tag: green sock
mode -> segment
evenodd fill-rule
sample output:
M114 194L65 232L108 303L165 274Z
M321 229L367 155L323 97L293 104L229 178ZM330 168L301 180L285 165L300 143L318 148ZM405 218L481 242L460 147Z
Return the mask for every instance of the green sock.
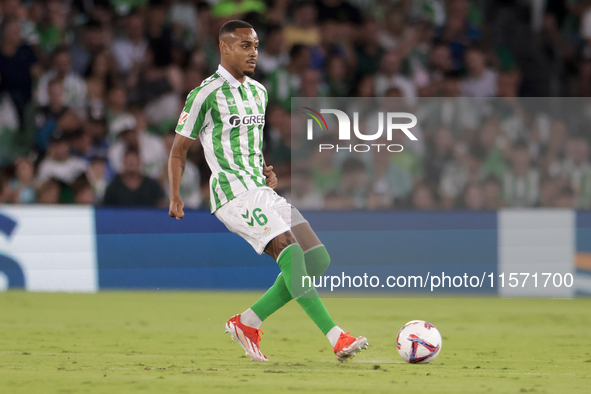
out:
M282 273L280 273L272 287L253 305L251 306L251 310L263 321L272 314L288 303L292 299L291 294L287 287ZM330 264L330 257L327 250L324 245L320 245L304 253L307 273L311 276L318 276L323 274Z
M281 253L278 260L278 264L282 272L278 277L274 285L251 308L255 313L262 320L294 298L323 333L325 335L336 325L330 316L316 290L313 286L302 286L302 276L308 275L303 251L300 246L296 244L292 244ZM287 294L283 289L279 280L282 279L287 289Z

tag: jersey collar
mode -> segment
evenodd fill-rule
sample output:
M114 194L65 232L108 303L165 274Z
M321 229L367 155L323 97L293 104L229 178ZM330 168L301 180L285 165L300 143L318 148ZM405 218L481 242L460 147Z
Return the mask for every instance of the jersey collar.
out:
M235 88L239 88L242 84L228 71L220 64L218 67L217 71L230 85L231 86ZM246 85L248 78L246 78L244 85Z

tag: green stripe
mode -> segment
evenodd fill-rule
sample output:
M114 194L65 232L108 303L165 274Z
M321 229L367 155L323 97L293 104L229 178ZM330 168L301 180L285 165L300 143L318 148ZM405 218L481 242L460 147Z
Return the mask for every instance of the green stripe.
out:
M200 108L198 114L197 118L193 126L193 129L191 133L191 138L197 138L198 134L202 130L205 117L207 113L212 106L211 104L212 98L215 102L215 93L213 96L210 92L210 95L205 99Z
M212 109L211 114L214 126L212 133L212 138L214 153L219 164L223 171L234 174L238 178L240 178L238 171L231 169L228 160L225 158L221 141L223 129L223 125L217 100L218 99L212 100ZM234 198L232 191L226 176L223 172L219 173L221 189L225 194L228 201ZM222 87L228 85L226 82ZM225 184L221 181L225 179ZM218 89L216 91L216 98Z
M216 191L217 183L218 183L217 178L213 178L212 185L211 185L215 203L215 208L216 210L220 208L221 207L221 203L218 195Z
M224 172L220 172L219 174L220 186L222 190L226 196L228 201L232 200L235 197L233 193L229 182Z
M242 153L240 147L240 124L239 126L232 128L230 132L230 140L231 148L233 155L234 162L239 168L244 169L244 164L242 158ZM227 84L223 84L222 91L225 96L227 100L231 98L234 99L234 96L232 95L230 86ZM238 105L232 106L227 105L231 115L238 115L239 117ZM236 175L247 190L248 188L242 176L237 172Z
M252 167L254 171L256 176L251 176L251 178L256 185L260 187L265 185L260 182L263 177L260 170L259 165L255 165L255 160L256 154L254 142L254 130L259 127L255 124L251 124L248 128L249 161L250 166ZM241 96L242 100L249 101L246 91L242 88ZM250 84L249 83L251 92L254 97L258 96L254 85ZM246 111L249 115L253 114L252 108L249 106L245 107ZM260 113L262 113L261 107L257 104Z

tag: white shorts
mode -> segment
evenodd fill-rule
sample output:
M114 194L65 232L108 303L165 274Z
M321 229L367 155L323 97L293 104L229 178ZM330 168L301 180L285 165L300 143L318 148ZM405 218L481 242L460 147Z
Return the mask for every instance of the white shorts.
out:
M216 210L215 215L229 230L245 239L255 250L259 255L263 254L266 245L275 237L287 231L292 227L307 222L299 211L269 187L263 186L242 193Z

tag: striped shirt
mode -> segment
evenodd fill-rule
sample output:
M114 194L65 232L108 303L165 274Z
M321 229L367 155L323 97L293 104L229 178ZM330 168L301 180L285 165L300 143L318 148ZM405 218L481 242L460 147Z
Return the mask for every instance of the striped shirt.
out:
M206 160L212 172L210 180L210 204L212 213L239 194L252 189L266 185L263 169L262 145L263 141L262 135L265 119L265 110L268 100L267 92L263 85L247 76L243 84L237 80L224 68L220 65L216 73L204 80L202 84L190 92L176 128L176 132L188 138L195 139L199 136L203 147Z

